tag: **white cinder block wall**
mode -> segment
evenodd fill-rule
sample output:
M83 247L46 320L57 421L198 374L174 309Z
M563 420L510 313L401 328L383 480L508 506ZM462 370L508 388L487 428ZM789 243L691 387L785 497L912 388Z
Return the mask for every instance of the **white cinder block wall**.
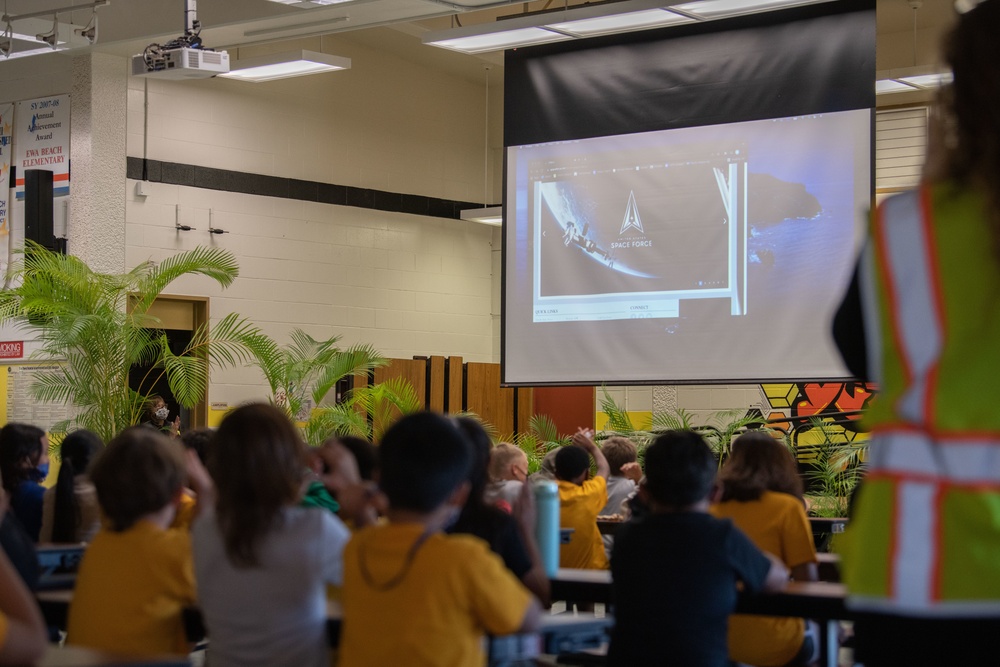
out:
M160 259L183 249L212 244L231 250L239 261L241 276L231 288L222 292L200 277L174 283L169 293L211 296L212 321L234 311L246 316L283 343L292 327L301 327L316 338L341 335L345 344L370 343L391 358L434 354L459 355L470 361L498 361L494 342L499 310L494 283L494 231L491 227L459 221L154 183L147 198L134 195L135 181L126 182L126 264L130 267L147 259ZM151 81L129 78L127 155L142 158L144 147L150 159L465 201L484 201L485 113L482 85L422 67L344 39L325 39L326 50L354 59L349 71L255 85L219 79L189 82ZM260 374L252 369L230 369L213 374L209 400L233 403L265 395ZM188 233L174 230L178 204L181 222L197 229ZM494 92L494 116L501 115L502 97ZM210 224L230 233L219 236L206 233ZM299 45L279 47L320 48L306 39ZM148 93L148 117L143 116Z

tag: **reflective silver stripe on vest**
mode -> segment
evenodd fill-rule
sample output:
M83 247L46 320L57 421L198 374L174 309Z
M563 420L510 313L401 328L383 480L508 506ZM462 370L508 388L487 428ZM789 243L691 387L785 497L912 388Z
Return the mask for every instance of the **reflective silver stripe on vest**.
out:
M909 476L939 479L952 483L974 485L1000 485L1000 439L983 439L936 437L917 431L900 430L891 432L880 432L873 439L869 451L869 460L871 469Z
M885 244L884 253L890 266L885 267L897 299L892 317L903 348L900 352L910 373L910 385L901 396L896 406L899 417L914 424L924 424L927 417L924 413L928 376L940 354L943 336L937 311L931 258L927 256L928 241L926 237L919 191L911 191L890 198L883 203L881 221Z

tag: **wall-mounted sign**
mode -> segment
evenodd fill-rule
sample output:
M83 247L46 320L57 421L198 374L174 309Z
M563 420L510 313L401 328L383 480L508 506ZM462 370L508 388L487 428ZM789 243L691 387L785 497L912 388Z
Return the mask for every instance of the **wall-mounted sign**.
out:
M12 158L12 136L14 116L14 104L0 104L0 236L5 236L9 234L9 186L10 169Z
M0 341L0 359L19 359L24 357L24 341Z
M66 95L17 102L15 135L16 161L16 196L19 201L24 198L24 173L28 168L53 171L53 196L69 195L70 163L70 97Z

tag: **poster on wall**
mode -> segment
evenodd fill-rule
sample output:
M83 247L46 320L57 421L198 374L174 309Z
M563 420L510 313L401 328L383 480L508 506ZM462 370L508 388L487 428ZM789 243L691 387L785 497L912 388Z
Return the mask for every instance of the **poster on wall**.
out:
M39 373L57 370L61 367L55 362L54 363L13 364L6 367L6 416L8 422L20 422L34 425L48 432L52 427L75 417L78 409L63 402L45 402L36 400L31 396L30 387ZM0 383L5 380L0 374Z
M16 198L21 201L24 197L24 173L26 169L39 169L53 171L53 196L65 196L69 194L70 142L70 95L55 96L17 102L15 143L16 161Z
M8 183L12 158L12 136L14 108L14 104L0 104L0 237L8 236L10 227L9 218L9 187Z

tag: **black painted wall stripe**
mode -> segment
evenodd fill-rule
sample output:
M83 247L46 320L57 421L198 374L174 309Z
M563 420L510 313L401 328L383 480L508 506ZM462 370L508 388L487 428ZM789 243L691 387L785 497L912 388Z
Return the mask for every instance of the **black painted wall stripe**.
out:
M219 169L178 163L127 157L127 178L142 181L145 167L146 181L229 192L267 196L451 219L459 219L461 210L482 207L481 203L466 202L310 181Z

